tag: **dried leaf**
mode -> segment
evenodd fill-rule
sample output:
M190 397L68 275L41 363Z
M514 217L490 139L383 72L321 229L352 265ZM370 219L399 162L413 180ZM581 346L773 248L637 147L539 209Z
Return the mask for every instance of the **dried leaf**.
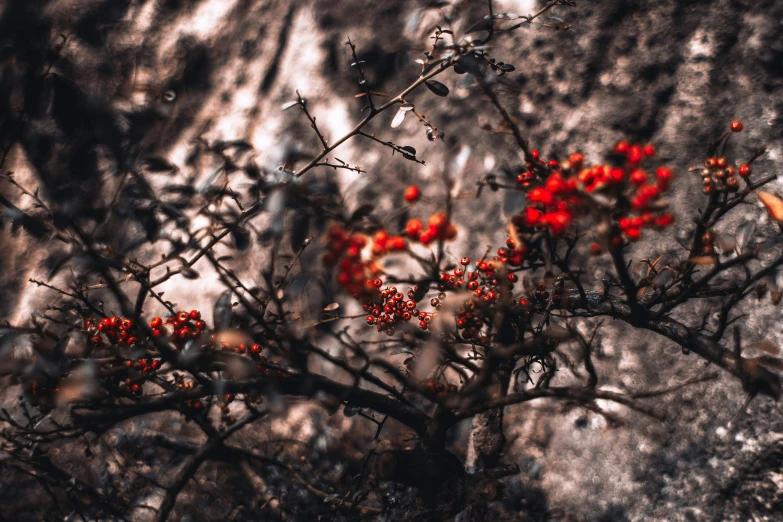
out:
M408 111L407 110L399 109L391 123L391 128L398 128L403 122Z
M653 279L651 283L654 287L658 288L662 288L669 284L673 279L674 275L671 270L661 270Z
M198 273L195 269L185 266L183 266L180 273L184 278L193 280L194 279L198 279L200 276L199 271Z
M780 347L772 342L768 340L762 340L751 344L749 347L757 350L765 352L772 355L778 355L780 352Z
M428 80L424 83L429 89L431 91L438 96L445 97L449 94L449 89L443 84L437 81L433 80Z
M736 240L736 250L738 254L741 254L746 245L748 244L752 238L756 228L756 220L746 220L738 226L735 232Z
M759 199L766 209L772 219L778 222L783 222L783 200L776 195L760 191L757 194Z
M431 71L436 67L440 66L445 60L441 59L442 60L437 60L433 62L432 62L425 66L420 74L420 76L424 76Z
M522 16L517 14L509 13L496 13L491 17L495 19L506 20L515 20L521 18L522 18ZM490 16L489 15L484 18L489 20Z
M689 259L689 262L694 264L701 265L711 265L715 264L716 260L713 256L697 256Z
M764 367L770 370L774 370L779 372L783 372L783 359L781 359L767 355L763 355L755 358L743 358L743 366L745 369L752 368L757 365Z
M324 307L323 311L326 312L334 311L340 307L340 304L336 302L334 302Z
M164 159L159 157L149 157L144 159L143 164L144 169L150 172L166 172L177 171L178 168Z
M231 298L232 292L228 289L218 298L214 306L213 313L213 322L215 330L222 330L228 328L231 322L232 310Z
M350 220L351 222L355 222L360 220L367 216L369 216L375 208L375 205L371 204L364 204L357 208L352 214Z
M467 72L476 76L483 76L485 69L485 62L476 57L472 55L463 55L457 62L461 69Z
M714 239L715 243L719 248L722 252L726 253L735 251L737 244L735 237L727 234L718 234Z
M284 103L281 107L281 111L285 111L297 105L299 105L299 101L290 101L286 103Z
M351 417L356 415L362 410L358 407L350 404L346 404L343 411L345 417Z
M466 34L470 34L475 32L484 31L489 31L492 27L492 22L490 18L486 16L486 18L469 28L466 32Z

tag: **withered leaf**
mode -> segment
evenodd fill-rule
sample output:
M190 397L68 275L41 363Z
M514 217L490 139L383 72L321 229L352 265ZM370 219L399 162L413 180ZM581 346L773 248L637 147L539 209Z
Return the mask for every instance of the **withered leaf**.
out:
M769 215L774 221L783 222L783 200L777 196L760 190L757 194L759 199L766 209Z

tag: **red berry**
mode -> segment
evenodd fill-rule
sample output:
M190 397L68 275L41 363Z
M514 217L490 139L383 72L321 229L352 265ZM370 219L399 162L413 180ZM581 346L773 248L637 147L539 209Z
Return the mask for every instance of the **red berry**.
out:
M419 236L419 240L422 244L427 245L432 242L435 238L435 235L428 229L420 234Z
M591 253L594 255L599 255L601 252L601 247L597 242L596 244L595 242L591 244L590 249Z
M739 166L738 172L741 177L746 177L751 173L751 169L750 165L744 164L743 164Z
M530 151L530 155L533 159L537 161L540 157L540 154L538 150L534 149Z
M194 320L195 321L199 320L201 317L201 315L199 311L197 310L191 310L189 314L190 319Z
M656 226L663 228L670 225L674 223L674 219L673 215L667 213L660 216L656 218L655 222Z
M609 172L609 178L613 183L618 184L622 182L625 176L625 171L620 168L612 168Z
M646 157L652 157L654 156L656 151L654 146L650 144L644 145L643 152Z
M461 257L460 263L464 266L468 266L466 265L470 264L470 258L468 257L464 257L462 259Z
M414 185L409 185L405 190L404 194L404 198L407 202L412 203L418 200L420 196L420 188Z
M406 247L405 239L400 236L394 236L389 238L388 245L389 249L393 251L403 251Z
M667 167L659 167L656 171L656 178L659 186L663 189L667 187L671 180L673 176L671 169Z
M627 161L632 164L637 164L643 159L644 153L643 148L639 145L632 145L627 152Z
M133 324L132 320L128 319L123 319L121 323L120 328L123 330L129 330L132 328Z
M617 143L614 148L614 152L618 154L626 154L629 148L629 144L628 142L623 140Z
M445 228L448 224L448 218L444 214L440 213L436 213L431 215L428 222L430 226L434 228L439 231Z
M405 234L409 237L413 239L417 238L422 230L423 226L422 221L416 218L413 218L408 221L405 228Z
M162 319L159 317L155 317L150 321L149 326L152 328L159 328L162 324Z
M154 337L158 337L162 335L162 331L160 329L154 328L151 333Z
M636 185L642 185L647 180L647 175L645 171L641 169L636 169L631 172L629 178L630 182Z
M261 345L259 344L253 344L251 347L251 352L254 354L259 354L262 350Z
M733 120L730 125L731 131L735 132L739 132L743 130L743 124L741 121L737 120Z
M565 233L571 223L572 217L570 213L563 211L557 211L544 214L541 218L540 222L548 227L553 236L559 236Z
M113 316L110 320L110 325L115 328L120 326L122 321L120 317L116 316Z
M183 324L187 322L189 318L189 314L188 313L183 311L184 312L178 312L176 317L178 322Z
M554 203L554 199L553 195L551 191L544 188L538 187L531 190L528 194L528 200L535 203L540 203L546 206L550 206Z

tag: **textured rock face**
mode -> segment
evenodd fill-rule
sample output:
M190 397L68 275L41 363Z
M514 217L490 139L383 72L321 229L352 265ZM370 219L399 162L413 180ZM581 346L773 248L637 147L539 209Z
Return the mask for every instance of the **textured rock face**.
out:
M4 110L23 99L33 114L23 131L22 147L11 150L13 169L26 179L44 175L51 192L80 175L80 198L115 187L116 177L98 173L96 150L119 172L138 157L160 155L182 165L194 138L246 140L256 148L258 164L271 168L317 152L317 142L299 113L280 111L280 105L301 91L327 137L337 139L360 118L355 71L350 68L346 36L356 43L376 90L395 94L415 78L419 68L414 62L437 23L459 34L486 14L484 1L428 2L178 0L121 2L48 1L11 2L1 8L3 39L27 50L3 67ZM574 27L574 32L522 29L498 41L492 55L517 67L494 86L534 147L555 158L577 149L596 161L620 138L656 143L660 157L679 172L671 202L679 220L686 225L703 200L699 180L685 171L704 157L706 142L719 136L732 118L743 119L747 131L729 147L735 158L747 157L762 143L770 147L754 168L771 174L782 168L783 148L783 3L779 1L627 1L583 2L558 14ZM548 402L508 410L506 461L522 463L523 473L509 484L506 512L531 510L530 490L537 490L547 499L532 510L569 520L779 520L783 499L781 407L765 398L754 401L735 434L725 428L745 398L739 384L722 377L657 400L669 416L663 425L607 405L623 424L609 428L602 418L578 409L562 413L562 407ZM374 200L378 216L392 216L402 187L413 180L425 183L425 198L442 198L441 173L446 169L458 176L466 193L489 170L520 165L521 157L509 135L481 130L482 124L498 125L497 114L468 77L449 74L442 81L452 89L446 103L423 90L412 95L421 111L447 134L444 142L427 142L422 128L410 120L397 130L388 128L392 115L382 115L371 129L381 138L416 147L426 166L408 162L366 142L350 141L334 155L369 172L363 175L323 172L314 175L338 179L350 204ZM660 338L607 324L602 330L597 367L602 384L625 390L640 390L680 382L705 371L703 361L680 353ZM24 236L9 237L0 235L2 286L6 297L0 305L1 317L20 322L45 299L24 281L47 271L46 259L28 257L35 248ZM504 211L516 204L485 193L481 199L460 200L456 215L476 232L462 235L450 249L458 256L503 240ZM782 340L777 310L751 300L747 308L747 338ZM220 287L206 282L199 288L168 288L169 298L197 303L211 303ZM630 256L636 259L677 249L675 239L654 234ZM69 35L51 75L41 80L40 52L60 45L58 34ZM495 11L529 14L541 6L533 0L496 0ZM769 228L758 208L749 206L742 211ZM1 194L21 205L13 189L0 184ZM37 85L49 94L35 99ZM455 157L466 161L463 168L454 167Z

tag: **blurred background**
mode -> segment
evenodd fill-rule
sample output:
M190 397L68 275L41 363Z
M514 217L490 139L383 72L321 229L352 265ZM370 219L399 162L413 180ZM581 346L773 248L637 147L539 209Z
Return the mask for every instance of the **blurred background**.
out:
M452 29L458 39L488 12L485 0L399 0L380 2L357 0L8 0L0 3L0 120L6 171L56 201L67 215L87 216L96 211L91 202L116 191L123 172L140 164L163 173L152 177L154 188L177 182L197 187L208 182L215 167L206 159L191 160L200 143L241 140L253 146L252 159L262 169L295 168L319 151L319 144L300 110L280 110L300 92L325 136L334 142L361 118L362 101L346 38L354 41L373 90L395 95L418 77L420 59L436 26ZM703 161L707 143L726 131L730 119L742 119L746 130L730 146L730 156L744 158L765 143L770 151L753 165L756 172L776 173L783 159L783 5L775 0L612 0L580 2L556 12L573 30L520 29L495 41L491 55L516 67L493 86L533 146L548 158L563 158L577 149L597 163L619 139L656 145L659 158L678 173L669 203L684 228L703 200L700 180L686 169ZM739 383L724 378L662 398L669 418L662 424L606 404L619 423L610 427L602 417L577 409L564 412L554 403L532 403L508 409L506 461L519 463L523 473L511 479L504 510L543 520L779 520L783 507L783 409L765 397L753 402L735 434L725 427L746 399ZM398 129L389 128L393 114L382 114L367 128L381 139L415 147L426 166L404 160L367 140L346 142L334 155L368 172L312 171L310 182L337 183L349 209L371 201L375 214L396 220L404 187L414 182L423 188L424 204L436 209L445 196L441 176L448 172L464 190L454 212L461 233L450 249L456 255L468 255L505 240L505 221L522 203L500 193L475 198L475 184L490 172L513 174L523 159L490 103L470 76L448 73L438 78L452 91L443 99L421 89L411 95L419 111L445 133L444 140L428 141L422 126L410 118ZM647 333L607 324L600 331L596 365L603 382L617 390L642 390L684 380L704 372L704 362ZM58 261L58 246L43 248L30 234L0 234L0 318L19 326L51 298L27 281L32 277L46 279ZM168 299L208 310L222 288L206 267L195 284L173 283L165 289ZM779 311L767 302L749 303L746 338L783 341ZM287 434L311 444L320 442L327 419L311 409L293 411ZM634 252L633 259L673 251L682 237L652 233ZM233 267L239 276L256 274L266 254L253 243ZM545 4L536 0L493 0L495 11L530 15ZM8 183L0 180L0 192L7 210L0 222L9 231L14 206L28 206ZM758 207L750 206L741 212L764 228L771 226ZM345 418L323 444L337 444L352 422ZM465 446L467 426L454 443ZM602 266L590 266L599 282ZM315 306L335 300L325 294Z

